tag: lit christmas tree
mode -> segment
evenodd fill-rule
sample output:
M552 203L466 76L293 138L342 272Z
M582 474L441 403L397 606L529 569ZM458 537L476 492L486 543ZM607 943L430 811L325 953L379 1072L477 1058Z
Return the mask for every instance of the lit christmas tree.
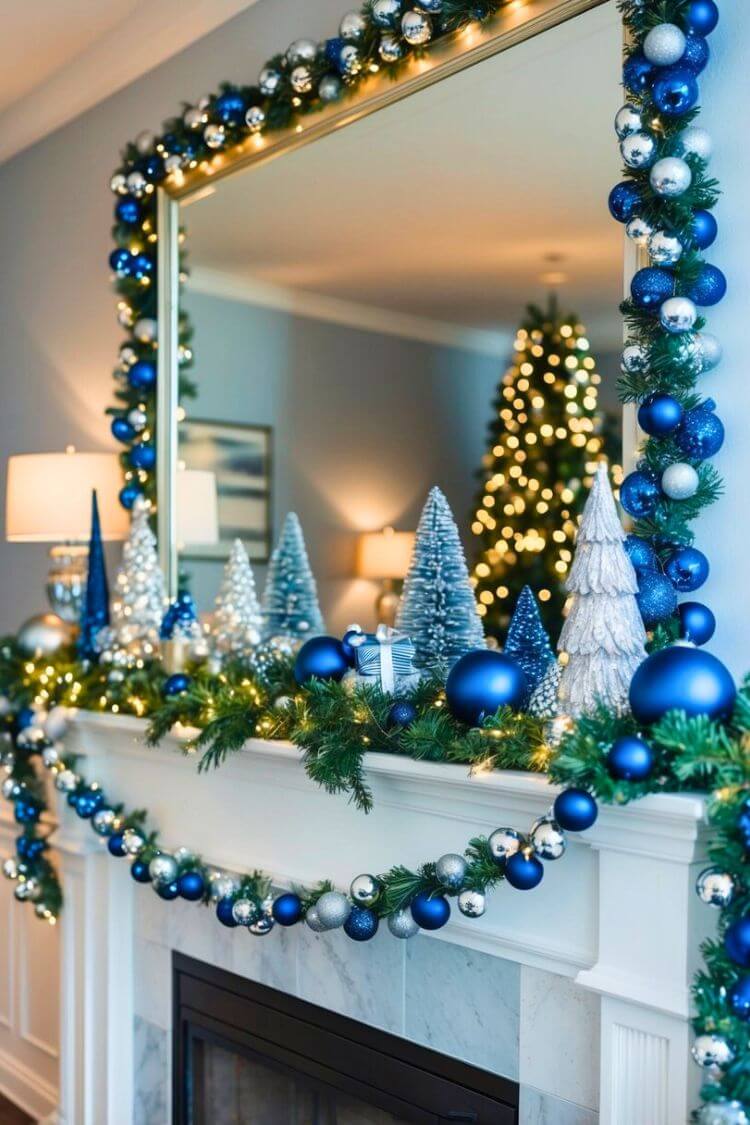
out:
M574 315L561 316L552 297L546 312L532 305L515 339L513 359L498 389L488 436L488 451L483 460L471 530L478 539L472 579L487 634L500 636L509 623L510 609L525 584L537 591L548 627L557 633L565 598L561 587L570 566L577 522L596 464L604 453L601 416L597 411L597 387L600 381L583 326Z
M243 656L260 643L262 628L262 615L256 592L254 577L245 547L240 539L236 539L232 546L229 558L225 567L221 586L215 602L212 632L213 644L217 653L222 656Z
M134 506L129 537L124 546L122 561L116 577L114 593L110 610L110 626L98 633L97 642L101 661L123 667L135 667L158 654L160 629L164 608L165 595L163 575L159 565L155 537L149 525L150 505L140 500Z
M530 587L524 586L518 599L508 631L503 651L514 658L524 671L528 687L527 701L544 678L550 664L555 662L555 657L547 634L544 629L535 597Z
M271 556L262 603L264 638L289 637L303 640L324 632L324 624L318 601L316 582L310 567L300 521L295 513L289 513L284 522L279 540Z
M470 582L465 557L453 515L445 497L438 487L433 487L420 518L413 552L396 620L396 627L410 637L415 647L415 664L419 669L442 671L451 667L456 660L470 650L485 647L484 634Z

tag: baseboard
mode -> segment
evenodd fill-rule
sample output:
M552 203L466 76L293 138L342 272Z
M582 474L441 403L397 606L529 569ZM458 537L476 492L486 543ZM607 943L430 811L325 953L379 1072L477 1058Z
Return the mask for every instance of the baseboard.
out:
M41 1078L31 1070L5 1051L0 1050L0 1093L39 1122L45 1121L54 1122L56 1118L58 1099L58 1090L54 1085Z

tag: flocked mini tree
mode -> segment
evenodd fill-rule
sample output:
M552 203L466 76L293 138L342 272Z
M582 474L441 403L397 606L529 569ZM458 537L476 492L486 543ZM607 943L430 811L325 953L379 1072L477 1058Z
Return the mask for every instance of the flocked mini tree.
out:
M562 585L570 566L577 518L582 509L591 476L604 452L601 416L597 407L597 388L600 381L583 326L574 315L561 315L554 296L545 310L531 305L515 339L514 356L498 388L488 432L488 446L479 473L481 481L470 526L476 539L472 578L487 634L500 636L509 623L510 611L523 586L528 584L537 592L548 627L558 633L564 600Z
M245 547L240 539L236 539L233 543L223 574L222 582L216 599L212 630L213 644L218 655L232 657L245 655L260 643L262 630L262 615L256 591L254 576Z
M467 566L457 527L447 500L439 488L433 487L420 517L413 551L396 620L396 627L410 636L415 646L415 664L419 669L429 671L444 671L465 653L473 649L485 647L484 633L469 579Z
M568 656L560 681L559 698L562 711L572 715L592 710L598 700L611 708L620 709L627 700L630 682L636 669L646 657L645 647L646 635L636 597L638 586L635 572L623 546L625 535L618 517L606 466L603 462L597 472L582 516L574 560L566 587L572 596L570 608L557 647Z
M302 529L298 516L292 512L286 516L278 542L271 556L262 603L263 627L264 638L290 637L303 640L324 632L324 624L318 600L316 583L309 562Z
M97 643L101 660L125 667L134 667L158 654L160 629L164 610L165 594L163 577L157 556L156 539L149 525L150 503L138 500L134 506L129 537L124 546L122 562L117 573L110 611L110 625L98 634Z

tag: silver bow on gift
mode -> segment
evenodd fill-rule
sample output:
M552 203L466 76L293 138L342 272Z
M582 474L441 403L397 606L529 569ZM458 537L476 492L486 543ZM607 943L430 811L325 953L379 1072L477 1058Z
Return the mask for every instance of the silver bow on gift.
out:
M412 676L416 673L413 665L414 649L412 641L407 635L385 625L379 625L374 634L362 634L350 638L349 644L354 648L358 675L365 677L379 677L380 689L388 695L394 691L399 678Z

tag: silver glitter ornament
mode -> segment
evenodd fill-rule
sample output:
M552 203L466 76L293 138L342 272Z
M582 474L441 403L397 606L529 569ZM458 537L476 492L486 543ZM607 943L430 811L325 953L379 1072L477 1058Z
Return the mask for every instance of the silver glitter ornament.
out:
M363 62L358 47L352 44L346 44L341 50L339 54L339 66L345 77L352 77L359 73L362 69Z
M58 791L68 793L74 791L77 787L80 781L80 777L73 771L69 769L64 769L57 774L55 778L55 787Z
M156 319L149 317L143 317L136 321L133 330L135 336L141 343L152 343L156 342L158 334L158 325Z
M653 232L653 227L644 219L639 216L636 216L628 222L625 229L627 237L638 245L645 246Z
M299 95L308 93L311 91L313 83L311 69L305 65L298 65L292 71L290 77L291 86L295 93Z
M698 1112L697 1121L698 1125L750 1125L750 1121L742 1105L738 1100L723 1100L705 1104Z
M686 43L686 38L683 32L677 25L669 23L662 23L652 28L645 37L643 44L643 53L648 61L657 66L661 67L670 66L679 61L685 53Z
M173 856L166 853L159 853L149 862L149 873L154 883L161 884L168 884L172 882L177 878L178 872L178 865Z
M367 28L366 20L357 10L344 14L340 23L339 32L340 36L347 41L352 42L359 42L363 37Z
M254 936L265 936L271 932L274 927L274 918L264 915L250 924L248 928L250 933Z
M395 29L402 10L401 0L374 0L371 11L373 21L378 28L389 29Z
M205 127L203 134L204 139L208 147L214 150L221 148L224 144L226 139L226 131L223 125L219 124L211 123Z
M295 40L288 48L286 54L286 58L289 65L293 67L302 64L313 62L316 58L318 51L318 47L316 42L310 39L303 39Z
M29 618L19 629L16 639L19 646L26 654L33 656L52 655L65 645L72 641L72 634L71 627L54 613L43 613Z
M369 908L374 905L378 898L381 890L378 880L373 876L369 874L361 874L354 878L350 887L350 896L354 903L357 905Z
M127 179L127 187L129 192L137 197L143 195L146 190L148 183L144 175L140 171L136 170L128 174Z
M137 407L127 413L127 420L136 432L140 432L146 427L148 419L145 411Z
M626 165L633 169L642 169L648 167L654 159L656 152L656 141L649 133L639 132L628 136L620 142L620 151Z
M117 194L127 194L127 180L125 174L121 172L117 172L110 178L110 187L111 191Z
M250 132L254 134L260 132L265 123L266 117L264 110L259 106L255 105L249 107L245 115L245 123Z
M154 133L148 130L143 130L135 137L135 147L141 155L149 155L153 150L156 142L156 138Z
M238 879L234 876L224 871L215 871L210 875L209 880L210 896L212 901L217 902L222 899L232 897L238 893L240 884Z
M326 75L321 80L318 87L318 94L321 100L327 104L337 101L340 97L343 89L343 84L340 78L335 75Z
M312 906L305 912L305 920L307 925L313 932L318 933L324 932L327 928L320 920L316 906Z
M249 926L257 919L259 914L257 906L252 900L245 898L239 898L233 903L232 910L232 916L234 920L238 925Z
M631 374L640 374L644 373L648 370L650 359L649 349L641 345L628 345L623 349L621 367L624 373Z
M11 880L17 879L18 875L18 869L16 860L9 856L3 863L2 871L5 877Z
M648 243L648 251L652 261L655 265L664 266L674 265L681 258L683 251L683 245L677 237L664 231L655 231L650 237Z
M281 74L278 70L267 67L261 70L258 81L259 88L262 94L267 97L273 97L277 92L281 79Z
M683 155L695 155L707 163L709 162L713 152L713 143L711 135L706 129L699 126L689 126L678 136Z
M203 109L196 107L190 107L185 112L183 116L183 122L186 127L193 131L198 131L206 124L207 116Z
M495 830L488 839L488 847L493 860L497 863L502 863L519 850L522 841L521 836L515 829L506 827Z
M679 157L662 157L652 166L649 179L651 186L656 193L664 198L676 198L682 195L690 187L692 180L692 172L686 161Z
M663 327L671 334L678 334L691 331L696 322L698 314L696 306L689 298L678 296L665 300L660 308L660 320Z
M432 26L429 16L420 11L411 10L405 13L401 22L402 37L412 46L420 46L429 42L432 36Z
M419 931L419 926L415 921L409 909L401 909L388 916L387 921L388 928L392 936L404 940L409 939L417 935Z
M393 63L398 61L404 57L405 51L401 40L394 33L384 33L381 38L378 47L380 58L387 63Z
M325 929L333 929L342 926L349 916L351 909L351 904L346 895L335 891L331 891L323 894L316 904L318 919Z
M686 463L677 463L669 466L664 471L661 478L661 488L668 497L676 501L688 499L694 496L698 490L700 482L697 471L690 465Z
M123 832L122 841L123 849L129 856L137 856L143 849L145 845L145 841L142 835L136 829L128 828Z
M436 863L436 876L439 882L446 888L454 891L459 890L465 880L468 864L464 857L454 853L449 853L442 856Z
M714 369L721 361L723 353L722 345L717 337L710 333L702 332L697 334L696 338L700 351L702 363L702 371L708 371Z
M459 911L465 916L471 918L476 918L480 917L485 913L486 905L486 899L484 894L475 890L466 890L461 892L458 896L457 902Z
M709 867L699 874L696 881L696 892L703 903L721 909L728 907L732 902L735 891L735 885L732 876L716 867Z
M552 861L560 858L564 855L566 848L566 839L563 831L552 817L547 816L537 820L532 826L529 838L536 854L541 860Z
M103 808L96 811L91 819L92 827L96 834L103 837L107 837L113 834L117 818L115 812L110 808Z
M696 1037L691 1052L694 1060L700 1068L725 1067L734 1060L735 1053L729 1042L722 1036L711 1034L704 1034Z
M640 111L632 104L626 103L618 112L615 118L615 130L617 137L621 140L633 134L640 132L642 128L642 117Z
M58 748L54 746L46 747L42 752L42 758L44 766L49 769L56 765L60 759L60 752Z

